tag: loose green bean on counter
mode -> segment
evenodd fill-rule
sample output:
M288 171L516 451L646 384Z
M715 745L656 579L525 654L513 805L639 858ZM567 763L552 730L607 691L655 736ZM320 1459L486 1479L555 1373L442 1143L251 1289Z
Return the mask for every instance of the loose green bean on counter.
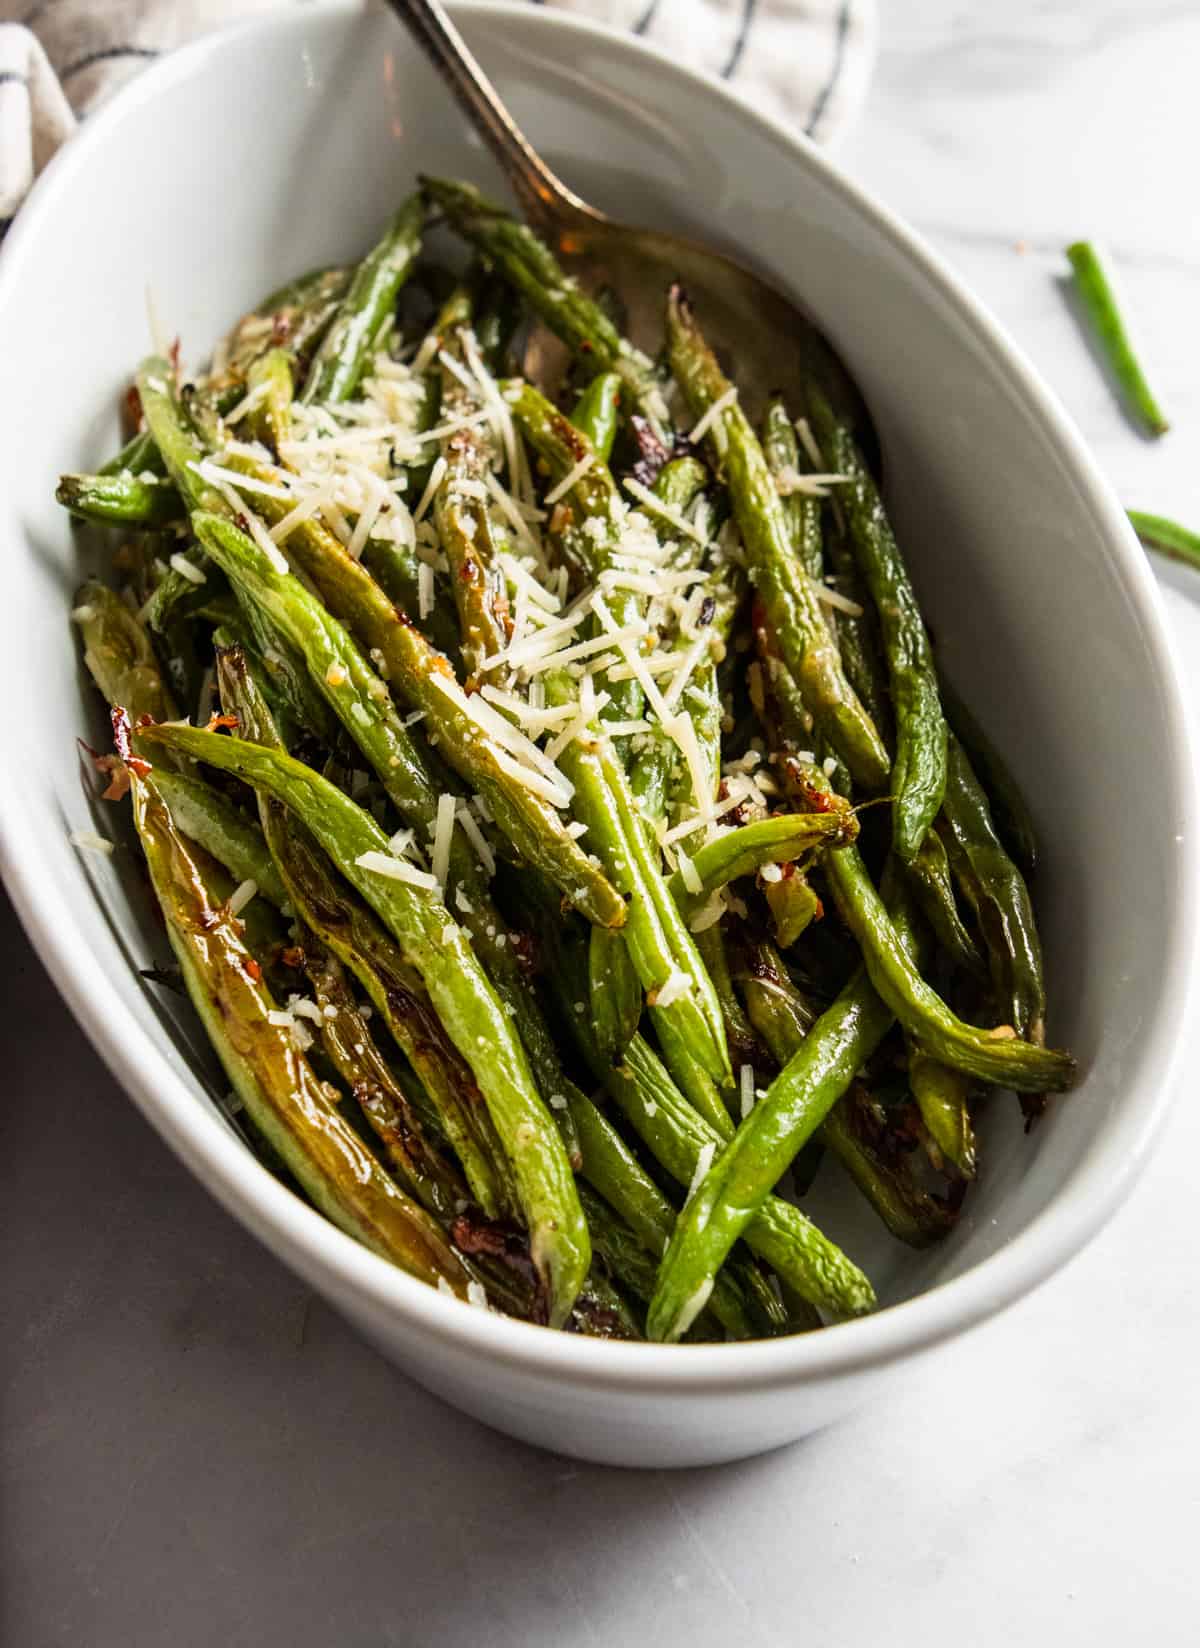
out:
M664 350L644 354L534 234L465 183L424 178L359 264L292 279L241 319L201 371L154 354L136 372L138 428L98 472L63 475L58 500L108 546L106 572L81 583L72 611L88 672L108 705L114 750L92 748L105 807L134 809L118 851L142 851L179 978L225 1070L247 1139L316 1209L383 1258L461 1301L585 1336L712 1342L807 1331L875 1308L861 1256L840 1250L803 1209L815 1176L834 1171L900 1241L925 1246L952 1231L979 1162L973 1111L993 1086L1021 1093L1027 1124L1074 1073L1070 1055L1045 1046L1047 985L1029 883L1036 850L1028 812L1008 768L938 673L914 589L835 361L810 342L802 405L771 394L757 423L740 400L736 359L719 366L683 293L664 293ZM522 376L522 320L549 325L567 349L561 383ZM426 262L422 240L434 214L468 243L462 278Z

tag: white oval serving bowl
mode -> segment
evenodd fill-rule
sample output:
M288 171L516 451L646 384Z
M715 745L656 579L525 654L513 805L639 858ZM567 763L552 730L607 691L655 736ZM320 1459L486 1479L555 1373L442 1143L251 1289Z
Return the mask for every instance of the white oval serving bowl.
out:
M493 167L392 17L351 5L309 5L188 48L154 67L90 120L39 183L0 254L0 542L7 574L0 649L8 776L0 800L2 873L35 946L101 1054L155 1127L224 1205L410 1375L465 1411L528 1441L606 1463L684 1466L741 1457L793 1439L849 1410L889 1375L1020 1297L1073 1255L1128 1193L1166 1106L1197 930L1196 808L1186 723L1153 582L1115 500L1041 380L937 259L803 140L631 39L521 4L456 7L462 29L546 157L589 198L630 221L656 222L727 241L804 300L857 374L883 437L890 505L949 669L1010 758L1034 804L1045 852L1035 889L1046 941L1053 1039L1078 1053L1082 1082L1027 1139L1011 1099L987 1111L981 1179L952 1240L920 1256L887 1241L830 1172L812 1210L871 1272L886 1307L877 1316L806 1337L747 1345L671 1347L594 1342L526 1326L446 1300L350 1241L266 1173L225 1124L192 1064L187 1026L170 1028L134 970L161 950L127 847L108 860L74 850L67 830L93 826L77 767L76 735L103 730L66 618L83 563L53 491L58 473L98 463L115 447L117 397L147 345L144 288L192 361L259 295L293 273L362 249L420 170L468 176L495 190Z

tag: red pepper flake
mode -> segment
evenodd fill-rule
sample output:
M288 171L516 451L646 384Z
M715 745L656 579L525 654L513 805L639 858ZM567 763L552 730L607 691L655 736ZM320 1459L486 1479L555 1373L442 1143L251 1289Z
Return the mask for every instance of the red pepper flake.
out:
M96 764L98 770L108 773L110 781L101 794L103 800L120 801L128 794L131 784L129 770L125 762L115 756L97 757Z
M841 813L849 810L843 797L812 784L806 777L804 767L791 756L784 758L785 775L789 788L803 800L806 810L815 813Z
M252 957L246 957L243 963L243 970L250 979L256 983L261 981L262 975L262 968L256 959Z
M143 777L152 771L151 764L133 754L131 746L131 730L128 712L120 706L114 706L111 712L111 721L113 729L114 743L118 753L130 771L136 776ZM152 722L151 718L143 717L139 719L139 726Z
M211 716L205 730L213 732L223 729L236 730L240 723L236 715L218 713Z
M141 428L143 413L141 398L136 384L131 384L125 393L123 410L125 423L130 433L134 433Z

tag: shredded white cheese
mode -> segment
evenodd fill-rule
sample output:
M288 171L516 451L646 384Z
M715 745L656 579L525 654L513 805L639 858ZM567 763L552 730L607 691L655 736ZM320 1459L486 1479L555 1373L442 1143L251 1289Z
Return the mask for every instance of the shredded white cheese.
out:
M714 401L693 427L687 438L691 444L698 444L717 420L738 398L738 392L735 386L731 386Z
M312 1045L314 1038L307 1026L300 1022L293 1011L282 1009L270 1009L267 1014L268 1022L280 1028L286 1029L295 1048L301 1052L306 1052Z
M68 839L72 845L79 849L98 853L104 856L110 856L114 850L114 844L106 838L93 831L77 830L69 833Z
M251 411L257 408L267 396L270 387L267 382L262 382L251 390L225 414L222 420L228 427L238 423Z
M433 568L423 560L418 566L417 582L418 586L418 607L419 617L423 620L433 612L435 604L435 589Z
M709 1172L717 1147L716 1142L710 1140L701 1147L697 1159L687 1195L687 1200L691 1199Z
M755 1072L752 1064L744 1063L740 1066L739 1075L740 1115L743 1120L749 1115L755 1101Z
M372 850L359 855L355 862L358 867L422 889L435 890L439 884L435 876L417 868L403 859L394 857L382 852Z
M864 609L860 604L826 583L817 582L814 586L818 600L835 610L840 611L852 617L862 617Z
M452 793L441 793L438 800L431 860L432 873L437 883L444 887L447 880L454 822L457 803Z
M673 968L663 984L647 998L651 1006L665 1008L689 993L692 989L693 981L690 974L677 968Z
M459 804L456 813L456 818L472 846L488 878L495 874L495 858L479 827L478 823L472 813L464 804Z
M562 479L544 496L544 504L550 506L556 503L568 493L588 472L594 465L596 457L595 452L589 452L565 474Z
M686 537L698 542L704 541L696 525L679 512L661 500L648 488L630 476L621 481L625 489L643 505L650 513L667 522Z
M557 809L569 806L570 796L539 773L531 770L512 757L502 748L490 746L490 754L496 765L516 782Z
M420 522L429 508L446 475L448 466L444 457L439 456L433 466L427 483L416 508L413 512L413 522Z
M290 502L292 495L290 488L281 484L266 481L228 469L210 458L192 462L189 466L195 473L215 487L227 486L238 492L248 492Z
M169 564L171 568L190 583L194 585L203 585L206 581L206 573L185 555L181 552L176 552L170 556Z
M235 917L245 908L258 893L258 885L254 880L249 878L242 881L230 896L228 903L228 908Z
M794 427L807 456L813 465L815 471L820 471L823 466L823 458L808 421L805 417L796 418Z
M466 694L453 677L444 671L436 671L429 676L430 682L485 733L492 745L498 745L524 767L539 773L550 782L559 798L555 805L567 805L574 792L573 786L555 765L553 759L494 709L480 694Z
M315 491L299 502L273 526L268 529L268 534L274 543L279 544L285 540L295 527L318 512L324 500L320 491Z
M308 1020L319 1025L324 1023L325 1015L317 1004L310 998L294 993L287 997L287 1009L294 1015Z
M686 889L694 895L700 894L703 890L703 881L693 861L682 849L677 855L677 867Z

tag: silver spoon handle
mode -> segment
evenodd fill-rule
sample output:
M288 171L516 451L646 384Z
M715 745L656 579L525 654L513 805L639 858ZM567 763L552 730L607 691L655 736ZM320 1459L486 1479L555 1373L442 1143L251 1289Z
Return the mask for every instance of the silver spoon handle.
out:
M499 163L526 215L535 223L548 224L562 206L587 211L585 204L557 178L528 142L438 0L386 0L424 50Z

